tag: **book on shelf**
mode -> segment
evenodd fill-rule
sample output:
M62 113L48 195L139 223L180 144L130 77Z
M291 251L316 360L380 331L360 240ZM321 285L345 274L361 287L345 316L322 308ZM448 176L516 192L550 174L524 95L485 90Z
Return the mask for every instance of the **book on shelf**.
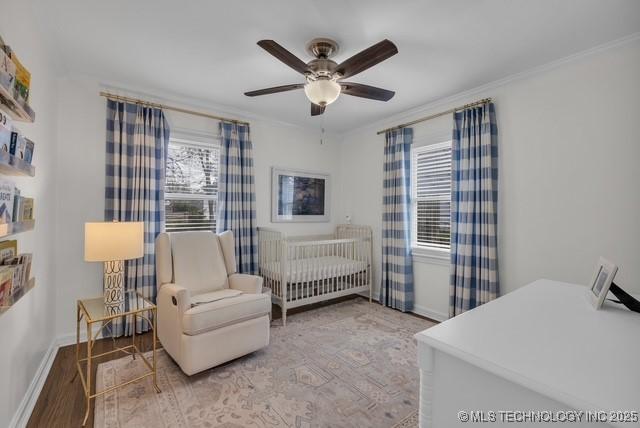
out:
M13 215L13 222L21 222L35 219L34 218L33 214L34 210L34 199L25 197L19 195L19 190L16 189L16 194L14 198Z
M5 179L0 177L0 224L12 222L13 209L15 192L15 184L13 181Z
M4 241L0 241L0 261L17 256L17 240L6 240Z
M17 240L7 240L5 241L0 241L0 290L1 300L6 300L11 296L15 296L24 291L29 283L31 273L32 257L32 253L18 253L18 249Z
M10 136L9 153L15 157L26 162L26 163L31 164L35 144L21 133L18 128L14 126ZM6 151L4 145L0 148L4 151Z
M33 157L33 155L35 147L35 143L29 139L25 138L26 142L23 160L30 165L31 165Z
M11 137L9 151L10 154L24 160L24 154L26 147L26 139L15 126L12 132Z
M20 203L20 190L16 188L14 192L14 199L12 215L12 221L15 222L20 221L18 220L20 213L19 214Z
M12 88L15 86L16 66L7 53L4 49L4 45L2 45L2 49L0 49L0 84L6 88Z
M0 306L6 306L10 304L13 276L13 271L10 267L6 267L0 266Z
M28 102L29 96L31 76L30 72L23 65L19 60L15 52L11 51L11 55L10 56L16 67L15 88L16 100L21 103L24 103Z
M20 257L13 257L2 261L2 265L0 268L4 269L8 268L12 271L13 275L11 287L10 291L12 295L23 287L23 267L20 263Z
M9 115L0 108L0 151L8 153L19 159L31 164L32 159L35 146L34 142L25 137L13 123L13 121Z
M23 268L23 276L25 279L24 285L25 287L28 283L30 279L31 266L32 260L32 254L30 253L24 253L19 255L20 259L21 259L20 264L22 264Z
M21 200L22 207L21 208L21 217L20 221L34 220L34 199L32 198L22 197Z
M13 121L11 118L4 110L0 109L0 150L5 152L9 152L10 148L11 141L13 129Z
M32 253L27 253L17 254L17 240L9 240L0 242L0 278L4 275L5 277L2 283L6 289L5 291L11 295L23 289L28 283L30 278L32 258ZM8 272L11 274L11 279L6 278Z

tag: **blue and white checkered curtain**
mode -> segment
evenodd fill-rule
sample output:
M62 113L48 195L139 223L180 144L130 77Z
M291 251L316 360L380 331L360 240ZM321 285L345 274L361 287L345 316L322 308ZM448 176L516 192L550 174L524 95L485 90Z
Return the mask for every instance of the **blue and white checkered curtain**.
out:
M486 103L454 114L454 123L452 147L451 235L450 308L448 314L452 317L496 298L499 291L497 253L498 149L497 142L497 128L493 103Z
M380 301L383 305L404 311L409 311L413 309L414 302L413 273L410 232L411 228L410 214L411 164L411 148L413 137L413 131L410 127L397 130L388 131L385 136L384 157L383 202L382 235L382 281L380 293Z
M125 290L135 290L154 302L156 297L155 260L154 242L157 235L162 230L164 219L164 189L166 156L169 139L169 127L162 110L135 104L107 100L107 123L105 221L136 221L144 223L144 256L139 259L125 261ZM132 326L129 320L119 319L113 326L113 336L132 335ZM148 331L148 323L138 320L137 331ZM129 302L125 300L126 310Z
M218 211L216 228L218 233L228 230L232 230L234 235L236 260L238 272L252 274L257 273L257 240L253 151L248 125L220 122L221 143L220 164L219 170Z

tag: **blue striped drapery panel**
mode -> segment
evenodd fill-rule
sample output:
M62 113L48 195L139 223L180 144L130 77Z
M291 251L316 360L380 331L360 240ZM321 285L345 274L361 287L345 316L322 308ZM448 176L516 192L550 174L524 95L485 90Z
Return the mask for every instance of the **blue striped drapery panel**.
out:
M388 131L385 136L384 157L382 238L382 281L380 293L380 301L383 305L404 311L409 311L413 309L414 300L413 277L413 269L411 251L410 191L411 187L411 148L413 136L413 128L403 128L398 130Z
M451 235L450 306L448 314L452 317L496 298L499 291L497 252L498 150L497 141L497 127L493 102L455 112L452 147Z
M105 221L139 221L144 223L144 256L139 259L125 261L125 290L135 290L154 302L156 297L155 262L154 242L157 234L161 232L164 220L164 189L166 156L169 139L169 127L162 110L135 104L107 100L107 111L105 217ZM113 326L113 336L132 335L132 326L127 320L119 319ZM138 320L137 331L148 331L148 323ZM129 303L125 301L125 310Z
M253 274L257 273L257 240L253 152L248 125L220 122L221 146L219 175L217 233L232 229L235 239L235 247L237 267L239 272Z

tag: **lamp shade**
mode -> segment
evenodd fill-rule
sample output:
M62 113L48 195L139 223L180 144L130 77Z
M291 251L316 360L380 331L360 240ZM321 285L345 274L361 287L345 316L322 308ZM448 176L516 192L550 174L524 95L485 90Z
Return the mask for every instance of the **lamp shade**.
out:
M93 223L85 223L85 261L92 262L100 262L135 259L142 257L144 253L144 226L143 222L97 222Z
M341 90L341 86L333 80L325 79L320 79L307 82L304 87L304 89L307 98L313 103L320 106L325 106L334 102L340 94Z

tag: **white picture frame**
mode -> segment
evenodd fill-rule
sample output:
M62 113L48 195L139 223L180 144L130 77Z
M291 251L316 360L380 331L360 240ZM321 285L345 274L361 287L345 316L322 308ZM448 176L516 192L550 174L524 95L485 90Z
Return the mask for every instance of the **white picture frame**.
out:
M612 282L617 272L618 268L615 264L600 256L590 283L588 293L591 303L596 310L601 308L610 288Z
M330 222L330 174L278 167L272 167L272 191L271 200L272 210L271 221L275 223L292 222Z

